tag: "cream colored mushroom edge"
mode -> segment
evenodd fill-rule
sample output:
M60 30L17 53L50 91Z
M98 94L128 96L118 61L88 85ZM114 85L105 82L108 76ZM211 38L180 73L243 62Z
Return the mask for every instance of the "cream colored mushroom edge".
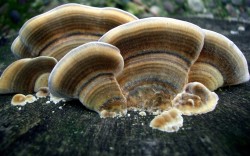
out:
M101 118L113 117L128 117L127 112L133 110L139 111L141 116L145 116L146 112L156 116L149 124L151 128L167 132L177 132L183 125L183 115L199 115L213 111L219 102L219 98L214 91L220 87L235 85L249 81L249 72L246 58L237 46L226 37L216 32L203 29L196 25L188 22L166 17L154 17L139 19L130 13L114 8L100 8L71 3L60 6L27 21L20 30L18 37L14 40L11 49L14 54L22 59L15 61L5 69L0 78L0 94L17 94L13 96L11 103L14 106L23 106L27 103L31 103L41 98L49 98L56 103L62 101L75 99L80 101L85 107L98 113Z

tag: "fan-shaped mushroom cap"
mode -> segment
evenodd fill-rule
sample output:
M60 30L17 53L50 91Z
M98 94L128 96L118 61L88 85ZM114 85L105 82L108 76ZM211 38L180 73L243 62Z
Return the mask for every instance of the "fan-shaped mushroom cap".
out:
M13 96L11 102L12 105L17 106L23 106L27 104L27 103L31 103L37 100L34 96L30 94L26 96L22 94L17 94Z
M16 106L21 105L19 106L24 106L26 103L26 96L22 94L17 94L13 96L11 102L12 105Z
M201 83L211 90L214 90L222 86L233 85L245 82L249 80L249 74L248 67L246 59L243 54L235 44L230 40L226 37L218 33L208 30L204 30L205 34L204 46L198 59L191 68L189 75L189 82L194 82L196 81Z
M34 58L30 59L30 58L18 60L14 62L5 69L0 78L0 94L15 93L33 93L35 88L35 85L42 87L48 86L47 81L40 81L39 77L45 73L50 73L53 68L57 62L55 58L45 56L41 56L41 57Z
M178 94L173 100L172 103L173 107L175 107L181 110L182 114L187 115L192 115L203 114L214 110L216 106L219 99L219 98L215 92L212 92L202 84L198 82L191 82L186 85L183 92Z
M51 73L43 73L45 74L41 74L37 79L35 84L34 89L35 92L39 92L41 89L42 88L46 87L47 89L48 87L47 83L48 85L48 78L50 74Z
M37 100L36 97L30 94L29 94L27 95L26 96L26 102L28 103L32 103L36 101Z
M11 48L14 54L21 57L32 57L43 55L55 57L57 59L62 58L67 52L76 47L84 43L92 41L97 41L104 33L113 28L119 25L138 19L138 18L131 14L122 10L114 8L99 8L70 3L68 4L62 5L40 15L34 17L26 22L21 29L19 33L19 37L14 41Z
M173 108L167 111L162 112L161 114L156 116L150 123L150 127L163 131L170 132L174 132L179 130L179 128L183 126L183 119L181 111L175 108Z
M48 87L40 87L40 89L36 92L36 96L39 98L42 98L50 95L50 92Z
M126 109L126 100L122 94L118 84L115 78L115 75L122 71L124 63L123 64L123 59L118 49L114 46L110 45L106 43L96 42L90 42L78 47L74 49L63 57L58 63L53 70L49 78L49 87L51 94L58 97L69 98L74 98L78 99L88 108L97 111L103 117L111 116L113 117L121 113L125 113Z
M165 109L171 105L171 101L176 94L179 93L187 82L187 75L190 67L198 57L203 44L204 34L201 28L193 24L187 22L169 18L155 17L138 20L119 26L109 31L101 37L99 41L109 43L119 48L124 59L124 69L122 73L118 75L117 79L127 97L128 103L128 107L138 107L144 109Z

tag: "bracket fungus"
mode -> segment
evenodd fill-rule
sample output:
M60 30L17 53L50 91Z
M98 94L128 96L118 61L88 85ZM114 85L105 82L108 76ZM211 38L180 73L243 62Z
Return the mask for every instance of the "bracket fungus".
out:
M40 87L44 87L48 86L48 82L44 79L47 79L43 76L46 75L48 80L48 73L50 73L57 62L55 58L45 56L41 56L36 58L31 58L21 59L14 62L5 69L0 78L0 94L17 93L32 93L36 91L36 88Z
M29 20L22 26L17 37L11 45L12 52L18 57L37 57L32 59L22 59L14 62L3 72L0 78L0 94L17 93L29 93L36 92L38 98L50 96L50 101L56 103L70 99L79 99L84 106L99 113L101 118L121 116L125 115L130 108L141 111L138 115L145 116L147 111L157 116L150 122L150 127L168 132L178 131L183 124L182 115L194 115L206 113L214 110L219 99L216 93L211 92L221 86L240 84L249 80L249 74L247 62L243 54L234 43L224 36L215 32L202 29L198 26L188 22L170 18L158 17L139 19L130 13L114 8L99 8L71 3L62 5ZM24 105L37 99L32 95L16 94L12 99L12 105Z
M36 96L39 98L44 98L50 95L50 92L48 87L40 87L38 91L36 92Z
M34 96L30 94L25 96L26 95L21 94L17 94L13 96L11 102L12 105L17 106L23 106L27 104L27 103L31 103L37 100Z
M105 8L100 8L71 3L62 5L40 15L34 17L27 21L22 27L19 32L19 36L15 39L11 47L13 53L18 56L23 57L34 57L38 56L43 55L54 57L58 60L62 58L67 52L76 47L85 43L92 41L97 41L104 33L113 28L119 25L138 19L138 18L131 14L122 10L114 8L109 7Z
M152 129L157 129L163 131L170 132L174 132L179 130L179 128L183 126L183 119L181 111L175 108L173 108L167 111L162 112L161 114L156 116L150 123L150 127L154 128Z
M230 40L226 37L218 33L208 30L204 30L205 34L204 46L202 50L198 59L191 68L189 75L189 82L199 82L203 84L211 90L215 90L220 87L224 86L240 84L249 80L249 74L248 67L246 59L243 54L235 44Z
M105 43L97 42L91 42L80 46L72 50L61 59L55 67L51 73L49 79L49 89L52 95L65 98L79 99L84 106L99 113L101 117L113 117L126 114L126 100L122 93L120 88L115 77L118 73L122 71L124 64L123 59L118 48L109 44Z
M119 26L109 31L101 37L99 41L111 44L119 48L124 59L124 71L118 75L117 79L128 101L127 105L130 109L134 107L149 111L154 111L161 108L163 110L171 106L171 101L176 94L179 93L187 82L188 71L190 67L199 56L204 40L204 33L201 28L188 22L169 18L157 17L150 18L140 19Z
M219 98L215 92L212 92L202 84L198 82L192 82L185 85L184 90L183 92L178 94L173 100L172 103L173 107L175 107L179 109L182 113L184 115L192 115L203 114L214 110L216 106L219 99Z
M12 105L17 105L24 106L26 103L26 96L22 94L17 94L13 96L11 102Z

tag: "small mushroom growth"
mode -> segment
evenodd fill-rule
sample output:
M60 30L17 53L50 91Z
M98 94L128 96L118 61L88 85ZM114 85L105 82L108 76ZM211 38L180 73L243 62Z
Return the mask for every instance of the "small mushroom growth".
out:
M47 86L45 87L40 87L38 91L36 91L36 96L39 98L44 98L50 95L50 92L48 87Z
M17 105L24 106L26 103L26 96L22 94L18 94L14 95L11 101L12 106L13 105Z
M173 100L172 103L173 107L175 107L181 110L182 114L185 115L192 115L203 114L214 110L216 106L219 99L216 93L212 92L202 84L198 82L191 82L193 83L189 83L184 87L184 91L178 94L177 95Z
M198 26L191 23L170 18L158 17L139 19L130 13L114 8L98 8L75 4L66 4L31 19L25 23L19 32L19 36L14 41L11 47L13 53L20 57L36 57L31 59L21 59L11 64L2 74L0 78L0 94L19 93L11 99L13 105L19 104L24 105L30 97L22 94L37 92L37 96L44 97L50 94L50 98L58 102L62 100L79 99L84 106L99 113L100 117L112 117L125 115L127 110L134 109L140 110L142 115L146 115L145 111L152 113L158 112L162 113L151 121L150 126L163 131L172 132L176 131L183 125L183 119L181 115L194 115L206 113L215 109L219 99L214 90L223 86L240 84L249 80L249 73L246 59L243 54L235 44L223 35L212 31L202 29Z
M17 94L13 96L11 102L12 105L17 106L23 106L27 104L28 103L32 103L37 100L36 97L30 94L25 96L26 95L21 94Z
M163 131L170 132L174 132L179 130L179 128L183 126L183 119L181 111L175 108L173 108L167 111L162 112L161 114L156 116L150 123L150 127L154 128L152 129L157 129Z

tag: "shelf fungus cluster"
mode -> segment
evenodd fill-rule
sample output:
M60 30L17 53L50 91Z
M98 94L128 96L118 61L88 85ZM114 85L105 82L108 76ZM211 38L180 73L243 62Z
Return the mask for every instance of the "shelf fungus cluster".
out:
M127 111L133 109L151 112L159 111L163 113L151 121L151 127L170 132L177 131L184 121L181 115L193 115L205 113L214 110L219 99L214 90L220 87L243 83L249 81L249 73L246 59L243 54L235 44L223 35L209 30L205 30L194 24L188 22L170 18L158 17L139 19L130 13L114 8L98 8L75 4L66 4L28 20L19 31L19 35L14 41L11 47L13 54L23 58L10 65L3 73L0 79L0 94L15 93L28 93L37 92L37 96L43 97L50 94L54 97L69 99L79 99L84 106L99 113L102 118L126 115ZM25 101L25 96L19 96L13 100Z

